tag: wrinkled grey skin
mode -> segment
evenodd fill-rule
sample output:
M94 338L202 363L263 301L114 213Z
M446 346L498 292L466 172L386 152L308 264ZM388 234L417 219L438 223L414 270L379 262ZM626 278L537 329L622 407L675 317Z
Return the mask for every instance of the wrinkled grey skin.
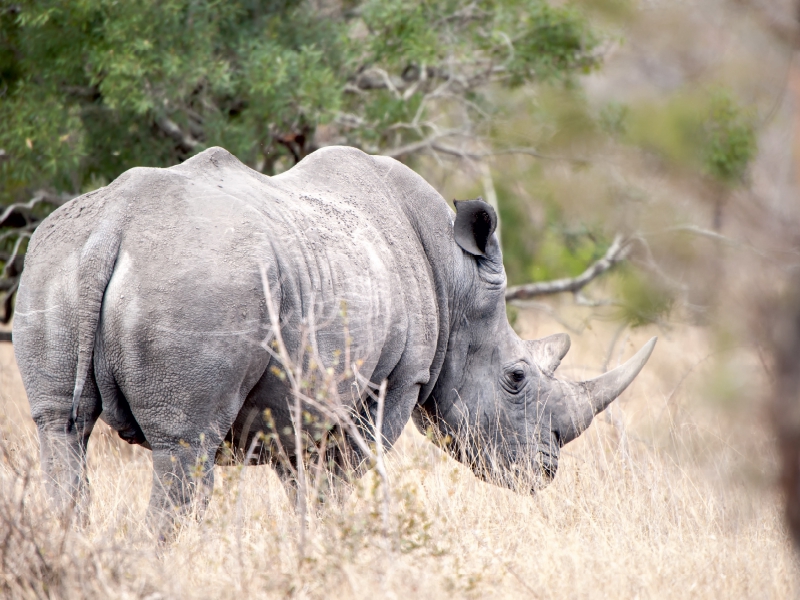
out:
M565 334L528 342L519 339L506 320L504 293L506 281L491 208L481 201L459 203L456 217L441 196L418 175L393 159L369 156L352 148L332 147L316 151L286 173L270 178L251 170L223 149L211 148L175 168L133 168L106 187L75 199L53 213L32 236L17 300L13 334L16 356L39 432L43 469L55 505L66 507L85 494L85 448L95 422L102 417L124 440L152 448L154 473L150 515L166 514L189 504L197 491L213 484L213 457L223 463L230 455L220 450L225 440L240 454L250 447L255 432L271 430L263 411L269 408L285 449L292 455L290 395L264 343L271 329L261 272L264 268L287 348L295 357L310 322L316 326L313 339L324 363L343 373L342 350L347 346L359 373L338 385L338 401L360 415L362 424L375 417L375 401L363 392L366 382L388 381L383 431L387 447L394 443L409 419L442 433L444 447L482 477L517 489L525 466L543 475L528 484L533 489L555 475L560 447L581 433L593 418L632 381L652 351L654 339L627 364L601 378L578 384L557 380L552 374L570 345ZM258 446L256 462L280 463L268 447ZM359 450L349 448L358 464Z

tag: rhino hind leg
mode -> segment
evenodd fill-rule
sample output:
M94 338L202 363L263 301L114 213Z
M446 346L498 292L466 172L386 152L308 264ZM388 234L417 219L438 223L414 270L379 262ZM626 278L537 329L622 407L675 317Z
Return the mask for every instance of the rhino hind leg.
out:
M37 427L40 446L40 459L45 487L50 503L63 518L76 516L81 524L87 523L90 498L86 459L89 438L99 416L101 408L99 395L93 377L85 387L78 408L76 421L72 420L72 398L65 393L43 395L34 391L29 398ZM41 385L40 390L47 386Z
M75 365L75 356L67 352L42 352L47 328L39 322L27 323L22 314L15 325L21 334L17 336L15 350L31 408L31 414L37 426L40 448L40 463L45 490L50 504L57 513L66 518L79 517L80 522L85 523L90 500L86 464L86 454L89 438L101 410L101 402L94 377L88 377L76 407L76 418L73 419L73 396ZM67 330L66 320L53 312L48 315L55 323L50 329Z
M213 489L215 459L220 450L226 433L231 429L237 409L241 406L243 400L239 392L219 397L207 391L198 393L195 399L195 406L214 407L205 412L184 413L187 417L179 426L173 420L159 419L159 411L149 410L140 418L135 400L131 400L132 409L152 450L153 470L153 480L147 519L149 529L158 537L159 543L171 542L185 518L190 517L201 519L210 500ZM163 403L165 395L156 404Z
M86 453L91 426L80 430L66 420L60 421L52 420L38 423L41 465L46 490L50 503L60 516L67 519L77 517L79 523L85 525L88 519L88 508L90 501L89 484L86 471Z
M181 517L192 516L201 518L208 505L214 484L214 455L218 444L212 449L213 444L191 445L187 443L159 445L152 448L153 466L153 481L147 519L149 528L162 543L170 541L177 532Z

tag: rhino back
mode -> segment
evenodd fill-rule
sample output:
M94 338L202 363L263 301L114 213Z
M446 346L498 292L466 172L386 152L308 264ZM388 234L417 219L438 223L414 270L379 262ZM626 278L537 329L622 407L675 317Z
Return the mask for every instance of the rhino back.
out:
M166 423L185 423L187 431L215 416L234 417L259 380L257 405L281 412L286 406L285 388L267 368L271 359L262 345L269 331L261 268L267 272L274 301L282 316L282 333L293 356L298 356L310 326L323 361L343 372L345 348L366 380L428 381L438 326L433 281L420 243L387 186L375 186L375 168L366 155L356 156L362 164L353 165L353 156L344 150L302 165L281 177L269 178L252 171L222 149L212 149L175 168L151 174L146 193L139 193L125 222L118 261L104 300L101 327L103 371L119 386L144 430L157 431ZM338 181L326 172L331 163L343 171L356 171ZM352 380L341 380L341 397L352 402ZM197 406L199 396L209 399Z
M150 439L192 433L210 420L232 422L251 389L271 390L259 403L285 407L285 393L269 370L270 356L263 346L269 323L260 269L265 269L290 350L300 351L305 330L311 323L322 359L343 371L340 354L346 345L366 380L427 383L441 330L434 272L422 239L408 217L408 203L396 197L386 168L361 152L342 148L318 151L282 176L269 178L247 168L226 151L214 147L172 169L133 169L105 188L67 204L44 223L33 239L17 310L54 312L47 326L21 319L36 332L21 351L29 364L41 345L66 356L76 356L74 309L77 302L76 264L81 250L91 233L112 217L119 223L119 255L103 301L94 365L105 403L119 389ZM58 374L65 391L74 384L74 360L61 360ZM343 380L339 390L347 399L353 381Z

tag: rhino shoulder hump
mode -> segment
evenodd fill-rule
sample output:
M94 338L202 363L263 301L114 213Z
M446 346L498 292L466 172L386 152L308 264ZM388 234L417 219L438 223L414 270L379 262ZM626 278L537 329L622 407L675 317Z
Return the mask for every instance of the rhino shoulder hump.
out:
M201 176L212 177L216 174L222 174L232 172L249 176L260 181L269 181L269 177L249 167L224 148L213 146L201 152L182 163L169 168L168 171L191 177Z

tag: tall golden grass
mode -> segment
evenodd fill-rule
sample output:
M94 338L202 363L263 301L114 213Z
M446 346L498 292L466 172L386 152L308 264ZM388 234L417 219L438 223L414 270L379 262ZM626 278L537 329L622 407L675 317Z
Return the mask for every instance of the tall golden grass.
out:
M388 527L382 517L383 496L380 479L369 473L342 505L328 507L310 516L303 559L298 556L296 516L276 476L267 467L218 467L214 496L203 520L186 519L174 543L159 548L143 525L151 480L150 452L128 446L101 423L92 436L89 459L92 496L88 525L82 529L56 520L48 510L38 471L38 444L10 344L0 346L0 598L221 598L234 596L320 598L536 597L551 598L786 598L798 596L798 564L787 539L775 480L776 458L758 393L762 368L757 358L740 349L722 351L711 344L704 329L677 325L668 332L645 329L623 334L610 357L611 366L626 358L654 333L662 336L649 363L634 384L579 439L566 447L555 482L535 496L524 496L481 482L409 426L387 459L390 505ZM558 372L575 379L593 376L607 359L613 329L600 324L573 338L573 349ZM542 336L562 328L539 314L523 312L518 325L524 337Z

